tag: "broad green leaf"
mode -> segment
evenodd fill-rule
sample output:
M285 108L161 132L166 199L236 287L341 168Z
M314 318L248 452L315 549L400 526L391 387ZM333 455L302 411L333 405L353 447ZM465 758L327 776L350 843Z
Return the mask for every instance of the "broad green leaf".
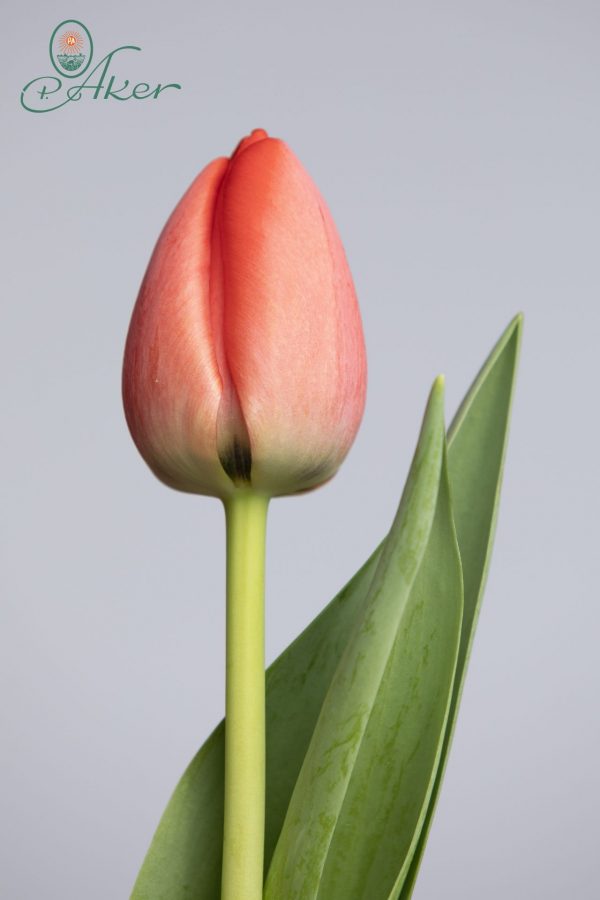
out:
M359 572L308 627L267 670L267 805L265 863L268 868L289 801L326 693L362 606L384 544L383 541ZM223 726L221 722L196 755L178 783L162 817L134 887L132 900L219 900L223 817ZM453 477L454 447L463 432L472 434L470 442L480 441L487 451L475 456L467 484L499 483L498 446L502 460L516 352L510 340L521 323L512 322L485 364L454 421L449 436L450 473ZM471 534L481 535L485 556L489 555L497 497L492 504L473 504L471 514L460 516L463 526L458 528L459 543L465 543L465 527L472 523ZM495 389L486 401L490 413L482 415L481 398L488 396L487 381L501 382L503 389ZM466 571L465 580L467 617L473 580ZM454 504L460 511L459 484L453 482ZM497 378L497 371L508 371L511 378ZM420 858L425 840L421 841L414 860Z
M458 652L462 614L462 582L460 561L451 511L446 463L442 379L438 379L432 390L421 433L399 509L373 577L366 601L329 687L289 805L266 882L264 900L347 900L386 900L398 876L398 862L408 856L417 826L424 816L440 754Z
M441 760L425 821L408 875L401 892L393 891L388 900L410 900L431 824L451 742L490 560L498 507L513 391L522 330L522 316L518 315L510 324L492 351L463 401L449 429L448 460L453 510L463 569L464 587L464 614L456 676Z
M266 671L267 731L267 794L265 858L268 865L278 838L289 801L325 695L365 597L381 552L380 546L348 584L308 627ZM222 856L224 757L224 729L222 721L196 755L181 778L164 812L135 884L130 900L219 900Z

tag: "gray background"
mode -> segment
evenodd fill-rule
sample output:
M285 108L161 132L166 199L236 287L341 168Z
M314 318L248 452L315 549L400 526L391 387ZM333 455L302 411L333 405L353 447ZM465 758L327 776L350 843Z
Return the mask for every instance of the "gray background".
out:
M307 2L97 4L81 0L74 6L34 3L4 11L2 111L3 140L2 511L0 896L9 900L126 898L160 814L182 769L223 712L223 515L219 502L171 492L152 478L128 437L120 402L120 363L129 316L154 240L173 206L199 169L257 125L288 141L320 186L342 234L361 301L370 369L367 414L355 445L338 478L314 494L272 502L269 527L267 652L269 661L299 632L369 554L392 520L412 452L430 382L439 371L446 373L449 417L490 347L516 310L525 311L526 327L495 554L448 772L416 894L416 899L592 898L598 896L598 749L597 396L600 187L599 59L600 11L597 2ZM114 66L114 72L138 81L179 81L184 89L146 102L83 101L46 115L29 115L18 106L21 86L50 70L46 44L55 24L71 15L89 25L99 55L128 42L144 48Z

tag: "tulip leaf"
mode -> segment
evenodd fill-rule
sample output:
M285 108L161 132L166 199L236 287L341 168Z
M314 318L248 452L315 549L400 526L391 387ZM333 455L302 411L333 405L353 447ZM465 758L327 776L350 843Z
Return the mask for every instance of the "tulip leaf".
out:
M449 429L448 444L448 462L454 518L463 566L464 590L464 612L458 661L449 717L440 764L425 821L407 877L400 893L395 890L388 900L408 900L412 895L435 807L452 738L490 560L496 521L516 369L519 353L523 319L519 314L510 324L492 351L461 405Z
M462 614L462 572L451 510L445 451L442 380L437 381L432 391L420 437L400 506L376 569L363 609L331 682L294 789L266 882L264 900L345 900L350 897L368 900L386 900L398 876L398 860L409 859L426 809L441 750L459 645Z
M459 544L463 560L465 584L465 620L471 627L463 630L449 722L453 724L471 638L476 616L491 547L520 329L519 318L511 324L490 355L457 414L448 436L448 459ZM384 541L349 583L267 670L267 792L265 864L269 866L298 774L311 739L326 693L361 612L384 546ZM194 758L179 781L162 817L135 884L131 900L219 900L223 818L223 774L224 730L221 722ZM398 880L390 897L410 898L441 778L439 772L412 864L395 853L398 872L410 865L404 889ZM442 765L448 750L448 736L442 749ZM459 452L470 456L461 468Z
M265 846L265 859L268 864L277 841L293 789L325 695L363 603L381 552L381 545L344 588L266 671L267 735L267 796ZM221 722L192 760L178 783L162 817L135 884L130 900L219 900L222 856L224 762L224 723Z

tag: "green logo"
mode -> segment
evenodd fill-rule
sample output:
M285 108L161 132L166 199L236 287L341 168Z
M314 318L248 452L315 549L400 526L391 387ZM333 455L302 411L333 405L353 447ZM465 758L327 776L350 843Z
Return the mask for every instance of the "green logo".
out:
M65 20L58 25L53 32L50 41L50 58L55 69L65 77L72 78L83 73L88 67L92 60L93 48L91 34L84 24L76 20Z
M92 100L116 100L120 101L156 99L167 89L182 89L179 83L165 83L141 82L131 85L130 80L122 76L123 54L127 51L142 51L138 45L123 45L112 50L91 68L94 50L91 32L82 22L68 18L55 27L50 38L49 49L50 60L55 71L60 77L45 75L34 78L22 88L20 102L25 110L37 113L50 112L86 97Z

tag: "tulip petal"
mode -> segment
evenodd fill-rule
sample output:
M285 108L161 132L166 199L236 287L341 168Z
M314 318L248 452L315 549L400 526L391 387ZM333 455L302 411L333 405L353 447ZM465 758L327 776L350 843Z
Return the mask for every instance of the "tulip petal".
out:
M321 195L294 155L282 141L270 138L255 140L235 154L223 181L217 213L219 250L223 274L223 341L227 367L236 389L250 441L252 456L252 485L259 489L268 487L270 493L284 492L291 482L300 490L331 477L350 447L363 411L365 388L364 346L357 302L343 248Z
M213 212L220 186L228 164L227 159L217 159L207 166L194 181L175 209L161 233L146 271L132 317L126 345L123 376L123 397L127 420L133 437L140 451L155 473L166 483L183 490L202 493L215 493L214 486L221 484L227 489L228 480L218 460L216 448L216 419L222 393L222 384L212 333L209 289L211 262Z

